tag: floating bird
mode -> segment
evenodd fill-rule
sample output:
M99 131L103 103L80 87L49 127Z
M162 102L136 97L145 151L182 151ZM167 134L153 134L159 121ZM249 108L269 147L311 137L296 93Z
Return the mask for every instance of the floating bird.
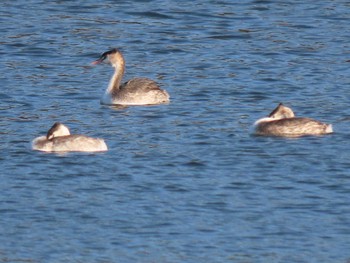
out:
M91 63L95 65L102 63L106 58L113 67L114 67L115 71L101 100L101 104L114 105L148 105L161 104L169 102L169 94L164 90L160 89L159 85L153 80L146 78L134 78L122 84L121 82L125 69L125 60L120 50L116 49L111 50L103 53L98 60Z
M107 151L108 149L103 139L98 138L94 138L88 137L84 135L71 135L69 130L67 126L63 125L62 123L56 122L50 129L45 136L41 136L34 139L32 143L32 149L41 151L50 152L68 152L72 151L81 152L88 152Z
M257 120L254 125L255 127L255 132L257 135L274 136L296 137L300 136L309 135L320 135L332 133L333 129L331 124L322 123L322 122L308 118L300 117L295 117L295 115L291 108L288 108L281 103L268 115L270 116Z

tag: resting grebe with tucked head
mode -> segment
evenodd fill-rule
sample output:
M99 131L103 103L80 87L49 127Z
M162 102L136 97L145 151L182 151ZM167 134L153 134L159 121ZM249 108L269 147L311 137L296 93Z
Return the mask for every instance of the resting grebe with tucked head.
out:
M71 135L68 127L58 122L56 122L49 130L46 136L42 136L38 137L33 140L32 145L33 150L36 150L48 152L66 152L73 151L82 152L86 152L107 151L108 149L103 139L95 138L88 137L83 135Z
M328 134L333 132L332 125L320 122L309 118L299 117L295 117L294 112L289 108L280 103L270 114L268 117L260 119L255 122L255 132L257 135L276 136L295 137L307 135L317 135Z
M122 84L121 83L122 78L124 74L125 68L125 61L123 56L121 52L117 49L113 49L102 54L98 60L91 63L94 64L99 64L107 58L110 63L115 69L114 75L112 77L106 90L104 95L101 100L101 103L111 105L115 104L122 105L145 105L160 104L169 102L169 95L166 91L161 89L156 82L150 79L146 78L134 78Z

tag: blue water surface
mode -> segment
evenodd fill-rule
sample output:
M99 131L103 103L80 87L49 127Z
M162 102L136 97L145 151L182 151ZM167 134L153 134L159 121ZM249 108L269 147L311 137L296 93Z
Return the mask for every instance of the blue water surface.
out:
M350 5L348 1L212 1L167 1L149 0L127 1L64 1L19 0L1 2L0 28L2 35L0 44L0 181L0 262L288 262L350 262L350 150L348 142L350 138ZM153 78L170 93L171 103L167 105L125 108L102 106L99 101L114 70L107 65L94 66L90 65L101 53L115 47L121 48L126 60L125 80L138 76ZM267 115L280 101L291 107L298 116L306 116L332 124L335 132L327 136L290 139L252 136L252 125L256 120ZM65 123L73 132L104 138L110 150L104 153L84 153L50 154L31 150L30 140L45 133L56 120Z

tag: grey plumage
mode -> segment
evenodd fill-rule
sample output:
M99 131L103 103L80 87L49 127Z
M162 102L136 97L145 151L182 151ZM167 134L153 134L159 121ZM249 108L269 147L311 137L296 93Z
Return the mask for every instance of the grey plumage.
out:
M327 124L310 118L299 117L295 117L294 112L289 108L285 106L281 103L270 113L268 118L263 118L259 120L255 123L255 133L258 135L273 136L277 136L294 137L308 135L320 135L334 132L331 124Z

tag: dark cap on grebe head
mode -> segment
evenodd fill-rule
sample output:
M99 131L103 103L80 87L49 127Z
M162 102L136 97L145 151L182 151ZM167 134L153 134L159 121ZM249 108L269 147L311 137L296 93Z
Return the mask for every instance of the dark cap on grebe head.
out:
M47 133L46 138L49 140L53 138L53 135L56 130L62 125L60 122L55 122L53 126L51 127Z
M292 109L286 106L281 103L270 113L269 117L272 118L278 119L287 118L291 118L295 117L295 115Z
M110 50L103 53L100 57L100 58L93 62L91 63L95 65L98 64L102 63L107 57L109 55L114 54L120 52L118 48L114 48Z
M279 105L267 116L269 117L273 117L276 112L280 110L280 108L284 106L283 103L279 103Z

